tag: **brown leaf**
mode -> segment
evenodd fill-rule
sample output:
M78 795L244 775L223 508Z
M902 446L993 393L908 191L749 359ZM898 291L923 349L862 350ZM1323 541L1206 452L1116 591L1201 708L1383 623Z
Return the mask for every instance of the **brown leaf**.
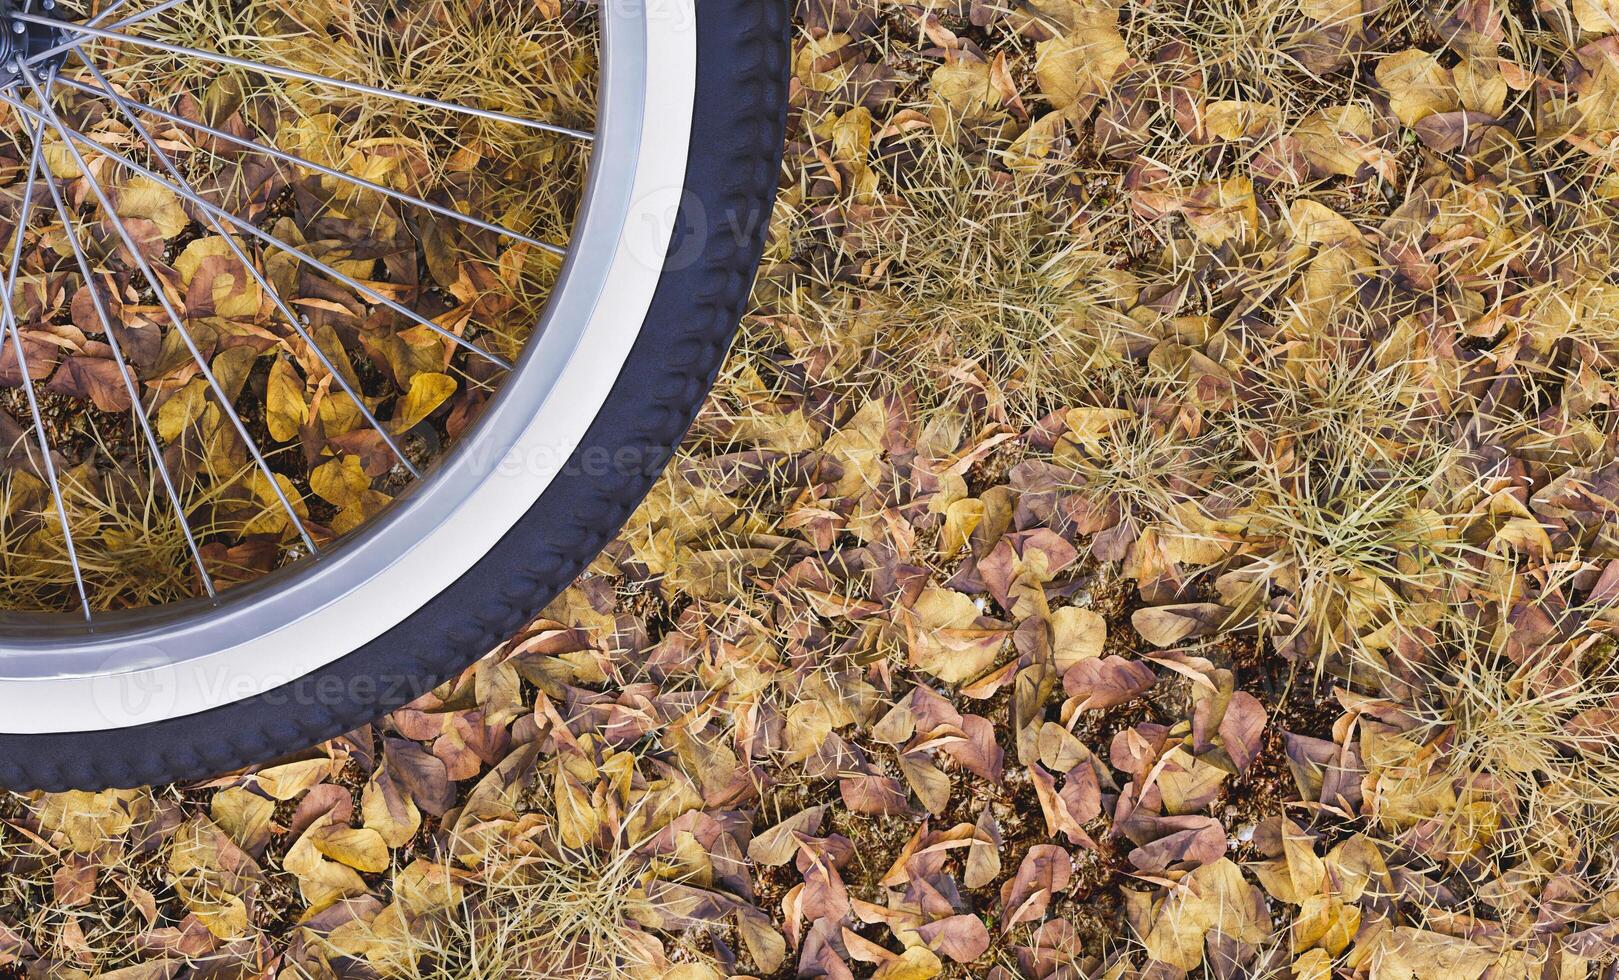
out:
M846 887L836 867L822 855L800 846L795 864L804 880L800 901L805 917L812 919L827 918L837 922L851 915L850 902Z
M1233 694L1218 728L1221 743L1237 768L1239 773L1246 772L1258 755L1262 744L1264 728L1266 723L1266 712L1262 703L1256 698L1246 692L1238 691Z
M881 816L892 816L906 813L911 809L904 789L897 779L879 774L856 773L842 777L839 781L841 799L848 808L857 813ZM925 763L919 767L918 776L927 779L925 771L930 771L940 778L944 775ZM925 783L921 792L937 795L936 778L933 783ZM948 794L947 780L944 789Z
M1456 150L1478 139L1488 128L1498 121L1493 117L1477 111L1458 111L1435 113L1422 118L1414 127L1419 137L1425 145L1437 152L1448 152Z
M818 834L828 807L821 805L806 809L785 819L753 838L747 848L749 859L763 865L773 867L785 865L794 858L798 850L800 837L812 837Z
M1199 865L1219 859L1225 852L1227 840L1224 826L1209 816L1186 816L1172 819L1184 822L1182 828L1132 850L1128 856L1131 863L1143 871L1159 872L1181 863Z
M962 730L966 733L968 739L950 742L942 747L943 752L975 774L991 782L999 782L1002 774L1005 753L998 744L994 725L986 718L976 715L964 715L961 721Z
M1129 702L1144 693L1156 683L1157 675L1150 666L1114 655L1104 659L1080 661L1062 676L1064 689L1071 696L1080 699L1080 709L1101 710Z
M402 784L409 789L412 797L421 809L435 816L441 816L455 803L456 787L448 778L447 770L443 762L426 751L416 742L389 737L384 739L384 755L389 772Z
M1186 604L1149 607L1136 610L1132 615L1132 624L1145 640L1161 648L1171 647L1185 640L1198 638L1216 631L1229 615L1229 611L1222 605L1211 603L1190 603Z
M75 908L88 904L94 896L97 879L97 868L95 864L78 859L63 865L52 875L52 897L55 905L70 908Z
M343 786L327 782L322 782L310 788L303 796L287 823L287 830L294 835L301 835L321 818L329 816L332 822L346 824L350 822L353 812L352 792Z
M988 949L991 939L988 931L982 920L975 914L958 914L921 925L917 931L929 948L946 956L959 963L971 962L984 954Z
M1055 895L1067 887L1073 872L1073 862L1067 851L1057 845L1038 844L1030 848L1023 859L1015 876L1004 884L1001 891L1002 932L1008 932L1019 923L1036 921L1044 916Z
M111 413L128 411L132 404L124 378L115 361L108 358L77 355L66 358L51 379L47 389L73 397L90 399L100 411Z

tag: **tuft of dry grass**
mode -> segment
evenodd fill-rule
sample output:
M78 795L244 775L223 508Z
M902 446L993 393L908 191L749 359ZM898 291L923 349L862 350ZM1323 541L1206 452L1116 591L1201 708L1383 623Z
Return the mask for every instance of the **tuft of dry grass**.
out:
M779 307L804 331L803 343L827 348L827 376L848 393L870 388L877 380L908 384L939 406L974 401L989 403L991 412L1023 425L1087 392L1118 360L1118 350L1136 330L1121 308L1132 295L1130 279L1100 247L1118 225L1089 226L1042 182L998 167L1007 145L970 148L931 138L893 140L881 159L887 190L849 210L842 228L792 227L785 233L808 240L831 239L810 269L772 285L785 293Z
M517 976L548 980L590 980L652 969L661 958L648 946L638 920L647 918L652 907L644 890L644 862L628 850L607 855L585 850L491 859L462 900L422 930L402 930L369 955L375 961L399 965L397 975L414 980L493 980Z

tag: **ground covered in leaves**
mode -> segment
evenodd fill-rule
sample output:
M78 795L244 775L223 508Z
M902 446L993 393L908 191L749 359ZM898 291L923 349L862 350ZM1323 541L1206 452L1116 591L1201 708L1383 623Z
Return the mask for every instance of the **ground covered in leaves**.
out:
M0 969L27 976L1077 978L1573 978L1610 975L1619 945L1619 662L1615 661L1619 488L1615 134L1619 131L1619 4L1611 0L1026 0L1010 4L800 0L784 191L753 314L684 454L607 553L528 630L423 702L297 758L205 785L6 799L0 831Z

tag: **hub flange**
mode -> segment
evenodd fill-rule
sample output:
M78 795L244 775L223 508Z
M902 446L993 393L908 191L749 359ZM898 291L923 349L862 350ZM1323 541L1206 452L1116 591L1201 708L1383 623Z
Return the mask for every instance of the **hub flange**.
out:
M51 51L72 39L66 27L25 22L11 18L12 13L22 12L65 21L62 6L54 0L0 0L0 66L0 85L8 85L19 77L16 62L45 55L44 59L30 64L30 69L39 76L53 72L65 61L66 51Z

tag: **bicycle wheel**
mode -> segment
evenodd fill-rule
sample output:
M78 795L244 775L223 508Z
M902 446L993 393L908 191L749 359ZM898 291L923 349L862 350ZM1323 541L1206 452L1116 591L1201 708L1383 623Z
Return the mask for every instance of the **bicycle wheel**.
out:
M345 732L421 695L501 642L566 586L623 524L684 435L726 351L762 251L785 131L788 18L780 0L660 0L656 3L394 0L302 5L269 0L114 0L76 11L51 0L0 0L0 112L10 112L10 146L0 143L0 269L5 271L0 386L0 786L90 789L196 778L262 761Z

